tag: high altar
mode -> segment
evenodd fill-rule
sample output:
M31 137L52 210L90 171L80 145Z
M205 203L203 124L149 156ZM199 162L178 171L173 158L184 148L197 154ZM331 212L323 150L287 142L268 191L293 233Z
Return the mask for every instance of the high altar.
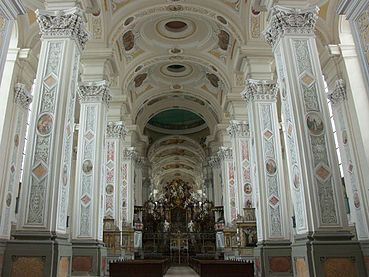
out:
M215 253L216 249L215 240L215 232L214 228L215 222L213 203L206 200L199 193L195 192L190 184L178 179L164 185L163 192L155 199L151 199L145 203L142 214L143 232L143 251L144 255L152 255L152 253L158 253L171 256L172 261L180 263L187 261L190 254L195 253ZM140 221L140 216L135 216L136 221Z

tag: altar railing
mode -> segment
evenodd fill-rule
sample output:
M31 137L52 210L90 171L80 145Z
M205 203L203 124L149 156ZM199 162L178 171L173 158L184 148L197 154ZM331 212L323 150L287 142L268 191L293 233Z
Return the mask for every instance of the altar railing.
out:
M188 251L196 253L215 253L216 248L215 239L215 233L195 233L197 232L189 233L147 233L143 232L143 251L149 253L169 253L171 245L171 241L181 240L188 240Z

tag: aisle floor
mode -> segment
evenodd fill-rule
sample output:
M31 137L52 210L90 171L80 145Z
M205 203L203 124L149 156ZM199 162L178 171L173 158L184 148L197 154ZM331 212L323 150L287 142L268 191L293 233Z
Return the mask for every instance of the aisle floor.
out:
M168 271L166 275L163 277L198 277L199 275L191 268L187 266L171 266Z

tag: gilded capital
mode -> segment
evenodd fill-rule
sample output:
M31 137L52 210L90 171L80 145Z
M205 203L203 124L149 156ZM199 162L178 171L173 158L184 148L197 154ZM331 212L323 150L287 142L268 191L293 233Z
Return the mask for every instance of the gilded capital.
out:
M267 42L272 46L276 45L280 38L286 34L313 34L318 17L319 8L317 7L301 10L303 9L288 8L276 5L272 8L270 22L269 20L269 25L264 32L264 35Z
M82 11L78 8L71 8L71 9L60 11L51 11L37 10L37 19L40 28L40 32L43 37L69 37L75 40L83 50L89 38L89 35L86 29Z

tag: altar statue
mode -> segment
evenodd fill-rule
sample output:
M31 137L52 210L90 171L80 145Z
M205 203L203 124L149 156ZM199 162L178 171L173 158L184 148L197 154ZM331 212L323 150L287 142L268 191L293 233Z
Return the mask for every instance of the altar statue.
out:
M188 223L188 226L187 226L190 233L194 232L194 224L192 220Z
M169 232L170 227L170 223L165 219L164 225L163 228L164 233L165 232Z

